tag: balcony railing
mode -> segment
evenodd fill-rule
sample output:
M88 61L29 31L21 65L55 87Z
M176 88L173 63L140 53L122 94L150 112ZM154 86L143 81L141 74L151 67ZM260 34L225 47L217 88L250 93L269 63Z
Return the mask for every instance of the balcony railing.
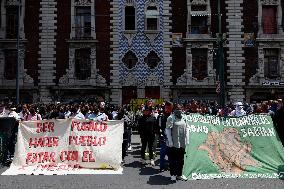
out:
M209 31L208 26L204 25L206 26L200 26L196 25L198 26L194 25L190 25L188 26L189 28L189 33L192 34L209 34Z
M74 27L75 33L75 38L78 39L88 39L92 38L92 32L90 32L94 29L91 27Z
M80 70L76 70L75 73L76 78L79 80L86 80L91 77L91 69L83 69L81 68Z

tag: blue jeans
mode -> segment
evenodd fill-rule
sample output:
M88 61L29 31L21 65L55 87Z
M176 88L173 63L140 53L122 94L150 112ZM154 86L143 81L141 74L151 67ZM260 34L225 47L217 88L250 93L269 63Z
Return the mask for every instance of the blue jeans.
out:
M165 142L164 141L160 141L160 169L165 169L165 166L166 162L165 157L167 153L167 147Z

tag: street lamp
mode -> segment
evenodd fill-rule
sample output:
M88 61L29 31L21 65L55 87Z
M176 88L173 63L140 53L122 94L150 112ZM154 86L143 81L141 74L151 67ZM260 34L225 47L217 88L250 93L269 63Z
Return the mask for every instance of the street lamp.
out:
M18 0L18 4L17 19L17 56L16 73L16 104L19 104L19 98L20 94L19 87L19 81L20 65L20 56L19 58L20 54L20 7L21 9L20 4L20 0Z
M223 36L222 32L221 11L221 4L220 0L218 0L218 30L219 30L217 43L218 45L218 55L219 73L220 89L220 93L219 95L220 99L220 103L221 107L224 107L225 105L225 93L224 68L224 61L223 44Z

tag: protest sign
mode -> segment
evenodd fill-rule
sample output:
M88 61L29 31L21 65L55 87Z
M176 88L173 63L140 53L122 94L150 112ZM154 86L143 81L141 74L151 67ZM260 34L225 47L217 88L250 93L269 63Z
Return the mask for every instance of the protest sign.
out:
M260 115L251 115L237 118L233 117L228 118L195 114L191 114L187 116L188 130L190 138L189 144L186 148L186 155L182 174L191 179L234 178L284 178L284 172L283 168L284 162L284 150L275 130L270 116Z
M44 174L83 174L106 173L106 170L121 170L120 164L122 159L123 121L96 122L87 120L65 119L67 120L48 120L40 121L20 122L18 136L14 159L10 168L2 175L35 174L33 175Z

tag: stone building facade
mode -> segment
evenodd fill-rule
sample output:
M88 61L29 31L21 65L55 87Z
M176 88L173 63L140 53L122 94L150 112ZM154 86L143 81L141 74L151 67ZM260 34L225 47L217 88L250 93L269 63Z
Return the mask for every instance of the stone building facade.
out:
M115 0L111 2L112 8L112 15L111 20L112 24L111 31L111 40L112 44L111 59L111 82L110 86L112 95L111 96L112 102L118 104L127 103L133 98L163 98L168 99L170 95L171 78L170 74L171 62L171 53L170 14L170 1L164 0Z
M216 85L219 75L219 66L217 60L218 13L217 8L218 0L181 0L175 1L163 0L20 0L20 47L19 53L21 101L30 102L42 101L48 103L56 101L68 101L72 99L88 100L89 99L106 100L119 105L127 103L134 98L162 98L175 101L182 100L198 99L217 100ZM226 101L258 101L284 97L284 53L283 16L284 0L223 0L221 4L221 26L224 39L224 56L226 95ZM0 45L0 98L15 96L15 68L17 60L17 24L18 0L1 0Z

